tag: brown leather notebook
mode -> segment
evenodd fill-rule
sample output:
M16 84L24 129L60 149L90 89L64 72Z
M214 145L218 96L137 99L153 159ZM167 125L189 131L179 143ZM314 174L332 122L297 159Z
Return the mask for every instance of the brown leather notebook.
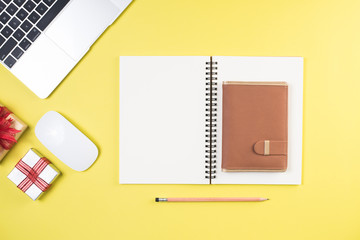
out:
M223 82L223 118L222 141L222 171L285 171L287 167L288 116L287 112L288 104L288 87L286 82Z

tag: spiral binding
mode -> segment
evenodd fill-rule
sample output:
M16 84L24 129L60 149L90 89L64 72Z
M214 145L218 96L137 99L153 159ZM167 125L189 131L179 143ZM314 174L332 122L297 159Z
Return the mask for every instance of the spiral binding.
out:
M206 95L206 114L205 133L206 131L205 140L205 178L210 179L210 184L212 179L216 178L216 148L217 140L216 142L217 134L216 128L217 126L217 62L213 62L210 56L210 62L206 62L206 87L205 91Z

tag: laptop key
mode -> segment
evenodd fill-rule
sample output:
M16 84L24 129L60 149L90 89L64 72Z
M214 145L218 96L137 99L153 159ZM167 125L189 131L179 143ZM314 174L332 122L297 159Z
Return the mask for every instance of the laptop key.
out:
M3 0L3 3L4 1L7 5L8 4L12 1L10 0Z
M34 25L37 21L38 21L40 17L36 12L32 12L28 18Z
M23 54L24 52L18 47L16 47L11 54L13 56L18 60Z
M28 33L27 38L29 39L33 42L37 39L40 34L40 31L35 27Z
M22 30L18 29L17 29L13 35L13 36L17 41L21 41L21 40L25 35L25 34Z
M31 42L25 38L20 42L19 46L25 51L31 46Z
M25 20L21 26L19 27L26 32L27 32L31 29L32 25L28 20Z
M2 35L6 37L5 38L11 37L10 36L13 32L13 31L10 27L6 26L5 26L3 30L1 32Z
M12 3L6 8L6 11L11 15L13 15L17 12L18 8Z
M20 9L16 15L22 22L28 15L28 14L24 9Z
M38 3L42 0L32 0L36 3Z
M25 0L13 0L14 3L19 7L20 7L24 4Z
M0 46L5 42L5 38L1 36L0 37Z
M4 60L7 55L14 49L17 44L18 43L14 40L16 39L11 38L9 39L5 42L5 43L0 49L0 60Z
M30 0L29 0L25 3L24 8L29 12L30 12L35 8L36 4L34 3Z
M47 11L48 7L46 7L46 5L42 3L40 3L38 7L36 9L37 12L42 15Z
M11 17L5 12L3 12L0 16L0 21L4 24L5 24L9 21Z
M56 0L44 0L42 1L46 3L44 4L48 4L46 5L51 6L54 2Z
M5 65L6 65L10 68L12 68L16 62L16 61L12 56L8 56L6 60L4 61Z
M9 24L14 30L20 25L20 21L14 17L9 23Z
M3 2L0 2L0 12L4 10L6 6Z
M45 29L50 23L60 12L66 5L69 1L70 0L58 0L49 10L42 18L37 24L37 27L42 31L46 30ZM52 1L50 2L54 2L51 0L44 1L48 6L47 2Z

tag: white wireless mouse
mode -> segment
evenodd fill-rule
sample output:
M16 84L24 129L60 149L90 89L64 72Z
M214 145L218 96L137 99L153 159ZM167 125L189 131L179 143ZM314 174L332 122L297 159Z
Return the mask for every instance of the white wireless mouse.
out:
M42 144L60 160L73 169L77 171L84 171L90 167L95 161L98 155L98 150L95 144L91 141L81 132L60 114L54 111L50 111L45 114L38 122L35 128L35 134Z

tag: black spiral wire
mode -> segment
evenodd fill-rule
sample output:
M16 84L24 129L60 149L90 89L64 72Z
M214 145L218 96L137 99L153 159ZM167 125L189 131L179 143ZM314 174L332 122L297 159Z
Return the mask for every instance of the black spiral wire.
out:
M205 140L205 178L210 179L210 184L212 179L216 178L216 158L217 154L216 149L217 140L216 142L217 134L217 129L216 131L217 123L217 91L218 87L217 82L217 62L213 62L210 56L210 62L206 62L206 87L205 92L206 96L206 113L205 133L206 131Z

